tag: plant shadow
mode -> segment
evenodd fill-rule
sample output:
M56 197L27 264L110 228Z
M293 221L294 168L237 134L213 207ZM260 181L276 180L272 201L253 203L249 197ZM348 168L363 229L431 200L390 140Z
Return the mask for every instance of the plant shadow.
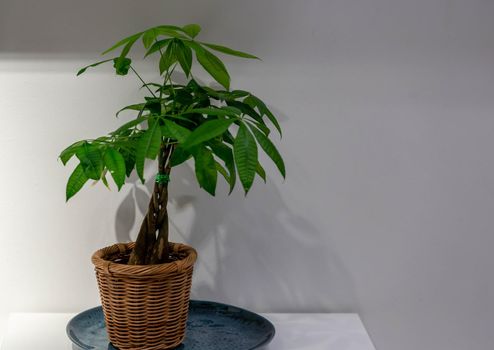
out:
M199 255L195 268L192 298L197 299L218 301L254 309L259 312L342 312L349 311L354 299L352 282L338 255L328 243L328 234L320 230L317 226L292 210L284 200L276 185L268 177L268 184L258 183L246 197L237 189L228 197L226 184L219 183L216 199L197 187L193 169L187 164L173 169L169 205L171 240L184 242L194 247ZM119 206L115 221L116 241L125 242L130 240L135 232L137 209L143 216L146 211L153 183L148 180L145 185L139 185L139 179L130 177L132 189Z

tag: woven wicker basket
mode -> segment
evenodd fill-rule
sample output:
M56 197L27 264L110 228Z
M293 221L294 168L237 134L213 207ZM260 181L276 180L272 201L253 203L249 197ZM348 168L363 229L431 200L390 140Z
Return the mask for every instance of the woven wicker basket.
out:
M188 311L193 265L197 257L196 251L192 248L182 244L170 243L171 251L178 255L181 259L170 263L151 265L129 265L116 263L106 260L111 256L128 252L133 248L134 243L113 245L99 250L93 254L92 261L95 267L102 305L110 341L113 345L121 350L160 350L171 349L178 346L184 340Z

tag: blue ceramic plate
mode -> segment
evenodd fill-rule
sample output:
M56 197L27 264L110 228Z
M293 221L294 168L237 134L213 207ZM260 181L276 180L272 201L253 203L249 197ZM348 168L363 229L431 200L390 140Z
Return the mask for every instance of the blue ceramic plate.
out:
M274 336L275 332L274 326L267 320L259 315L243 309L229 305L206 301L191 300L190 303L186 334L183 344L179 346L176 350L246 350L257 349L269 343ZM67 334L74 344L81 349L94 350L117 350L109 342L107 335L102 308L97 307L82 312L69 321L67 328Z

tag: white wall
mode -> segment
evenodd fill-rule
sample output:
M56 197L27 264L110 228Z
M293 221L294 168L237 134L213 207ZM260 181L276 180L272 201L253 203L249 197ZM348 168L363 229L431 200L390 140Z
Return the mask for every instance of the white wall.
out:
M494 279L493 275L494 141L494 1L425 0L183 1L111 1L5 0L0 3L0 161L0 237L2 244L0 310L7 311L78 311L99 303L89 256L97 247L133 237L147 201L147 187L129 183L121 193L109 192L99 185L84 189L72 202L64 204L64 185L70 169L63 168L56 158L61 149L74 140L102 135L119 124L112 114L121 106L137 98L136 83L132 77L121 79L102 69L77 79L73 73L81 66L98 58L96 53L121 36L157 23L202 23L205 38L258 54L264 61L230 64L234 87L249 89L263 97L281 117L285 137L278 144L286 159L288 176L285 182L272 170L268 185L259 184L245 200L239 190L227 198L223 191L214 199L196 188L190 167L181 167L172 175L172 238L193 244L199 252L192 297L229 302L260 311L359 311L378 349L383 350L449 349L492 349L494 317Z

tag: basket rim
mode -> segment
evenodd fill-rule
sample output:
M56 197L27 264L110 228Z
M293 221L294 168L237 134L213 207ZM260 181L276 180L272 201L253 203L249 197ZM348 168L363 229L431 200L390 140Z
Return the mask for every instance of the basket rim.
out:
M118 243L100 249L93 253L91 260L94 265L97 272L107 275L118 275L122 277L138 278L140 277L149 278L154 276L158 277L185 272L187 270L192 268L197 258L197 253L194 248L185 244L170 242L170 246L173 252L186 254L185 258L175 261L167 263L148 265L130 265L117 263L104 259L109 255L121 252L122 253L129 251L135 246L135 242Z

